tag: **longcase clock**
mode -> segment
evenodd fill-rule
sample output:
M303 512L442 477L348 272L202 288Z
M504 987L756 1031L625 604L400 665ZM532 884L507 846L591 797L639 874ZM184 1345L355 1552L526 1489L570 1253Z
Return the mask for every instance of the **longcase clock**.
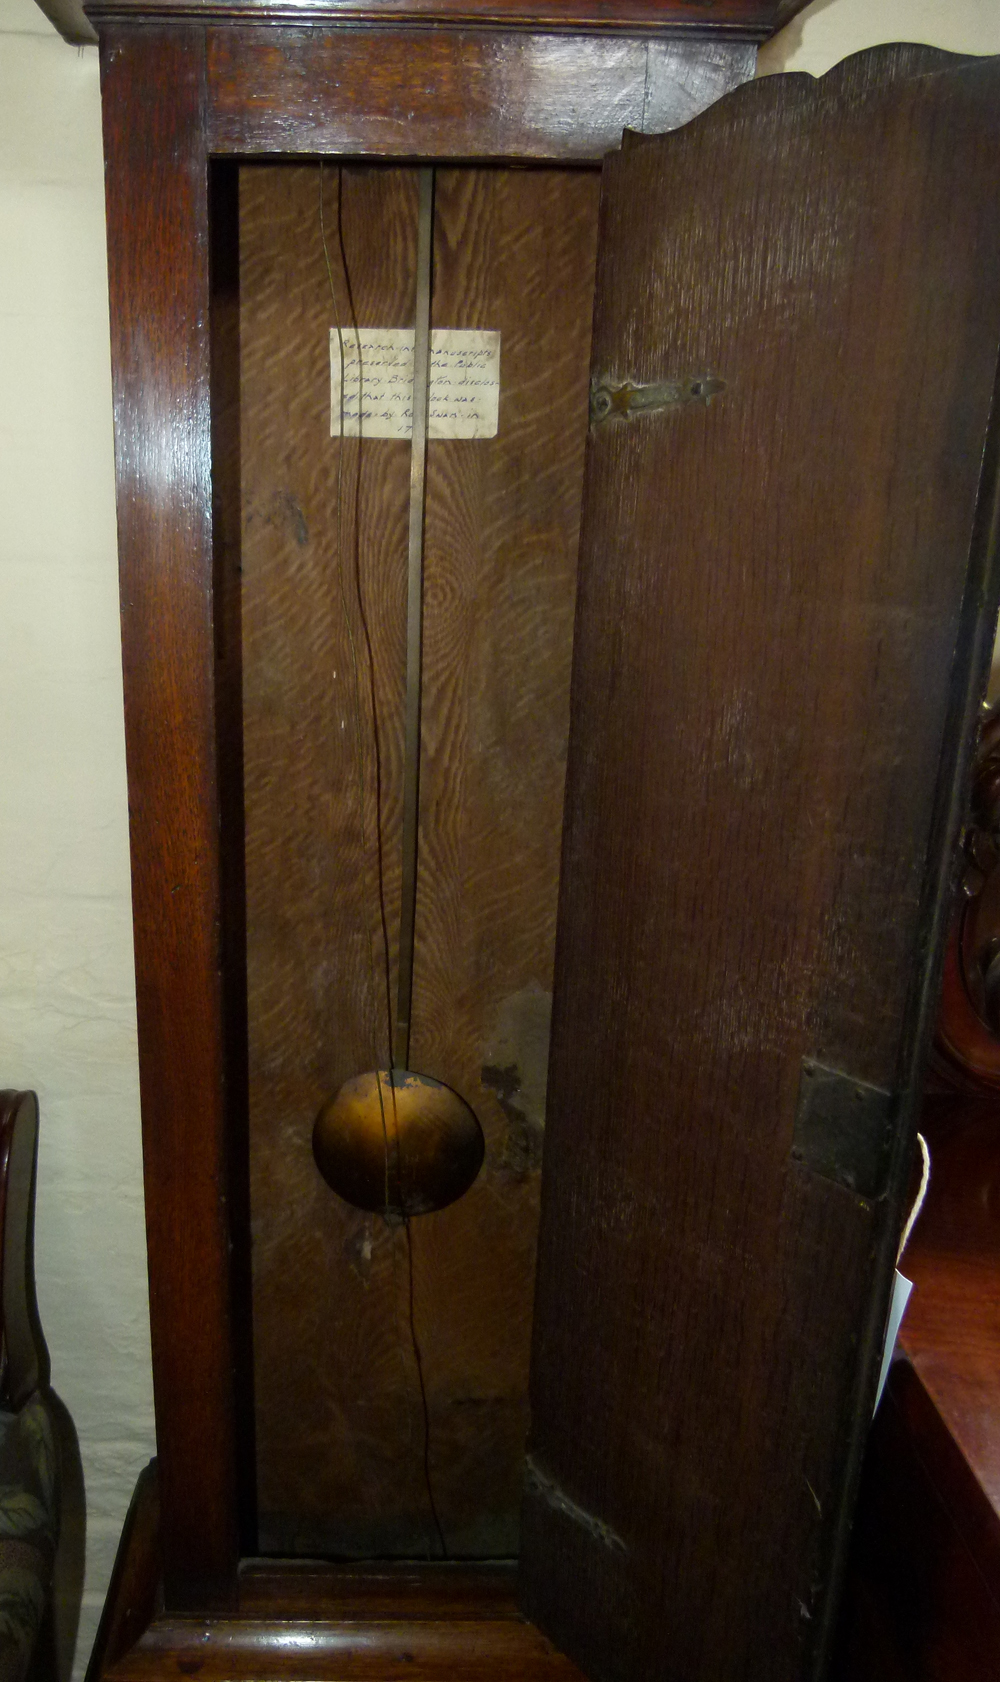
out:
M881 1346L955 847L997 602L995 384L1000 343L1000 68L915 47L881 47L828 74L751 80L755 45L796 9L762 0L584 5L91 0L102 49L126 711L157 1458L132 1519L94 1668L120 1682L163 1673L258 1677L800 1679L823 1675ZM399 1130L408 1081L443 1094L445 1122Z

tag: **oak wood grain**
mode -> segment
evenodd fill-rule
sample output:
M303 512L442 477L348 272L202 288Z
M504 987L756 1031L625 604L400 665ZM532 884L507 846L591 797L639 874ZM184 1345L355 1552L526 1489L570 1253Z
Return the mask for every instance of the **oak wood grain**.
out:
M375 768L366 641L358 606L355 533L361 531L360 582L374 650L383 778L386 902L398 897L403 658L408 450L404 442L362 448L359 484L357 443L330 440L329 333L334 314L319 228L319 170L245 170L242 177L243 611L251 1175L259 1504L262 1547L270 1552L337 1550L370 1508L380 1511L366 1468L383 1462L382 1446L414 1432L413 1375L400 1341L402 1238L333 1198L311 1157L311 1129L320 1104L351 1075L385 1062L389 1043L375 857ZM344 232L360 319L394 327L412 319L416 172L368 171L345 182ZM389 1459L402 1526L411 1510L419 1552L427 1505L413 1454ZM324 178L324 211L342 318L347 318L337 242L337 176ZM358 661L367 847L362 854L353 667L348 616ZM357 1542L361 1552L379 1551L377 1529Z
M348 1078L388 1056L387 999L395 997L399 899L408 445L363 440L359 499L355 502L358 443L329 439L328 333L334 317L322 248L316 168L243 171L243 501L244 697L256 1386L261 1545L267 1552L416 1553L435 1547L422 1468L423 1423L408 1321L408 1251L402 1235L334 1198L316 1172L309 1138L318 1106ZM498 438L431 444L425 528L424 726L411 1066L458 1090L477 1111L487 1136L487 1162L477 1185L454 1207L411 1224L415 1309L428 1393L433 1488L450 1552L493 1555L516 1552L555 919L598 185L596 172L440 170L435 237L434 324L501 331L501 400ZM407 326L413 313L416 171L350 169L343 176L343 232L358 315L363 325ZM356 609L356 564L375 656L388 978L376 886L376 771L363 630ZM337 571L340 550L359 658L368 849L362 852L355 740L354 676ZM325 218L340 307L345 310L337 237L338 173L325 171Z
M195 25L162 29L124 26L103 31L102 64L126 737L152 1346L167 1595L174 1606L225 1601L233 1585L237 1554L235 1443L226 1140L229 1123L225 1042L213 607L208 198L203 112L203 34Z
M753 74L755 49L747 43L716 38L680 42L597 35L496 32L468 28L315 30L273 27L267 31L237 24L207 30L208 142L212 152L248 155L318 153L409 158L510 158L593 163L620 143L623 128L660 131L677 125Z
M416 968L411 1062L444 1076L473 1103L487 1134L488 1159L476 1187L452 1209L412 1229L417 1276L438 1283L424 1294L420 1333L428 1370L441 1374L434 1418L437 1476L452 1485L460 1547L463 1525L473 1535L478 1487L505 1513L490 1551L515 1553L527 1414L527 1375L564 775L598 188L591 173L463 170L438 172L434 324L501 331L501 386L498 436L479 443L441 442L430 453L425 561L425 697ZM464 1351L462 1386L448 1379L457 1351Z
M1000 196L990 158L1000 127L1000 67L900 47L858 56L821 81L778 77L740 90L675 135L635 143L606 164L594 336L594 376L611 385L715 377L725 388L713 399L592 429L585 494L531 1396L531 1478L521 1525L524 1608L596 1678L759 1675L792 1679L821 1662L881 1340L922 1055L932 1022L927 966L938 940L996 608L995 439L988 431L1000 339ZM871 1204L797 1162L791 1152L804 1055L901 1096L895 1169L884 1198Z

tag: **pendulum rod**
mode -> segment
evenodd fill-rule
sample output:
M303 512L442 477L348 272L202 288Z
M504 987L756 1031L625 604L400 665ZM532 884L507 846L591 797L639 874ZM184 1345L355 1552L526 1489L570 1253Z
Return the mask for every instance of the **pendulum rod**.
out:
M419 194L413 372L408 558L401 898L396 1024L393 1043L393 1069L408 1071L412 1001L417 880L422 665L423 559L429 402L434 169L422 168L419 173ZM441 1552L446 1560L449 1553L434 1494L430 1463L431 1423L414 1307L414 1260L409 1216L405 1220L409 1281L409 1323L420 1392L423 1422L423 1471L428 1500ZM391 1092L395 1116L398 1100L394 1080Z
M380 1212L393 1221L443 1208L465 1193L479 1174L486 1147L478 1118L463 1097L440 1080L409 1067L415 942L421 728L423 551L430 396L430 337L434 170L419 170L419 193L408 556L407 619L402 792L403 810L397 994L393 1001L387 939L385 980L391 1063L349 1078L321 1108L314 1124L313 1147L318 1167L332 1189L356 1207ZM382 866L380 758L373 677L371 700L375 745L379 902L384 940L386 929ZM362 846L364 842L363 761L358 724L359 802ZM356 503L356 582L361 610L360 557ZM360 612L371 672L373 668L364 612Z
M414 962L414 942L417 878L422 659L423 553L430 374L430 333L434 176L433 167L419 170L419 193L409 515L401 895L397 1007L393 1046L393 1067L408 1069Z

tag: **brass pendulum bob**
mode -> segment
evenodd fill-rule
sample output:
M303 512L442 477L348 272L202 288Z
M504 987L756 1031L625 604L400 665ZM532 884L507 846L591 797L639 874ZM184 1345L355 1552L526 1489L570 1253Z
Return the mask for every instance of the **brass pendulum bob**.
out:
M430 370L430 317L433 169L420 171L416 316L414 346L407 622L405 754L398 998L391 1069L373 1070L351 1078L321 1107L313 1131L313 1152L321 1174L334 1191L352 1205L397 1220L443 1208L461 1196L475 1180L484 1158L484 1139L478 1119L463 1098L441 1082L408 1069L414 953L419 783L424 494Z
M449 1087L427 1076L396 1068L368 1072L349 1079L318 1113L313 1136L313 1151L321 1173L333 1190L353 1206L397 1220L443 1208L461 1196L476 1178L484 1157L484 1141L479 1122L470 1107Z

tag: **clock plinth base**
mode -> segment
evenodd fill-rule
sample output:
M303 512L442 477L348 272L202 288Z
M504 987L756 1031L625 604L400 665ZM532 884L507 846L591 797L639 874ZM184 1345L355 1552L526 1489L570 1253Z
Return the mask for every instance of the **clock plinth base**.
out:
M154 1677L198 1678L205 1682L398 1682L444 1682L461 1676L462 1682L583 1682L581 1671L516 1610L516 1562L411 1562L340 1565L304 1560L248 1559L241 1565L235 1606L212 1616L185 1616L164 1611L159 1576L158 1496L154 1463L142 1474L129 1512L86 1682L151 1682Z

